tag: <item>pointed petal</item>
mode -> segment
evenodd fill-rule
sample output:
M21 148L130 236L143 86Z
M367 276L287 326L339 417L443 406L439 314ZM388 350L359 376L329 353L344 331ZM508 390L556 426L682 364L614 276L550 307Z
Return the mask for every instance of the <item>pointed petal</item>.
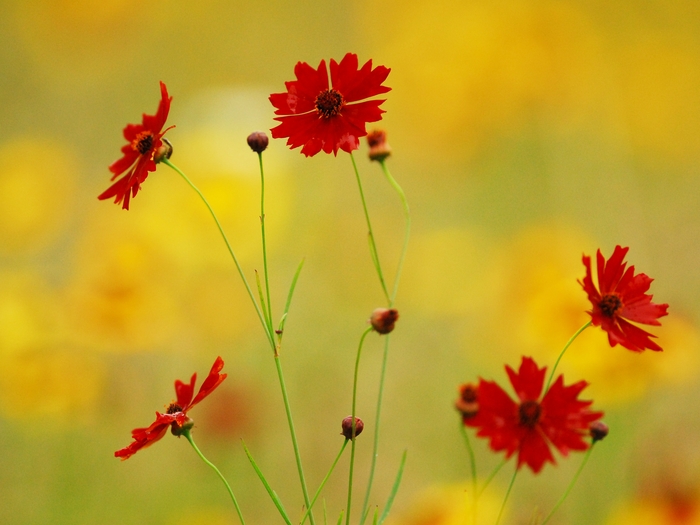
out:
M217 357L207 377L203 383L197 395L183 410L185 412L197 404L215 390L218 386L228 375L220 373L224 365L224 361L221 357Z

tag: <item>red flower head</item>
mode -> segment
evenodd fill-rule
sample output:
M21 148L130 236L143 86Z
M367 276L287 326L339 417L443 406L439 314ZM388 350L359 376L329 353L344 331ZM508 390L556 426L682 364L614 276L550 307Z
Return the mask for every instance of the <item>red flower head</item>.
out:
M122 208L128 210L130 198L136 196L142 183L146 180L148 173L156 170L155 154L163 144L162 138L166 131L172 127L162 130L168 116L172 99L168 94L165 84L160 81L161 99L156 115L143 115L141 124L128 124L123 131L124 136L128 143L121 149L123 156L108 168L113 174L111 181L126 172L126 174L109 187L106 191L99 195L98 199L102 200L114 197L117 204L122 203Z
M595 326L600 326L607 332L610 346L619 344L632 351L641 352L647 348L661 352L661 347L649 339L654 336L627 321L659 326L661 324L657 319L667 314L668 304L655 304L651 302L653 296L646 294L653 280L643 273L634 276L634 266L627 267L623 260L629 248L623 248L618 245L607 263L599 249L597 253L597 266L598 290L593 283L590 257L583 255L583 263L586 268L586 275L581 283L592 305L592 310L588 311Z
M367 135L365 123L379 121L383 112L379 107L385 100L364 100L377 95L388 92L391 88L382 85L391 70L381 65L372 70L372 60L367 61L359 70L357 54L349 53L338 63L331 58L330 65L330 86L325 60L321 60L317 70L304 62L298 62L294 69L297 80L285 83L288 92L272 94L269 98L276 110L275 115L284 115L274 119L282 123L271 130L273 138L288 138L287 145L293 148L303 146L301 153L309 157L322 151L336 155L339 148L349 153L359 147L359 137Z
M187 415L188 411L214 391L227 376L227 374L221 374L224 363L221 357L217 357L206 379L193 399L194 390L196 381L196 372L191 378L190 384L186 384L179 380L174 381L177 400L168 406L165 414L156 413L156 419L148 428L137 428L132 431L133 442L126 447L115 452L115 457L119 457L124 461L141 449L149 446L162 438L170 426L174 435L180 435L184 429L191 428L193 422Z
M590 445L583 439L588 436L591 423L600 419L604 413L589 411L592 402L579 400L578 395L588 385L584 380L569 386L564 386L562 374L558 377L549 390L541 397L547 367L540 369L532 358L524 357L517 373L507 365L506 370L520 402L513 401L507 393L493 381L480 380L478 388L478 413L472 417L464 419L464 424L478 429L477 436L489 438L491 449L497 452L506 451L506 459L518 451L518 469L525 463L537 474L546 462L556 463L549 445L551 444L566 456L570 450L586 450Z

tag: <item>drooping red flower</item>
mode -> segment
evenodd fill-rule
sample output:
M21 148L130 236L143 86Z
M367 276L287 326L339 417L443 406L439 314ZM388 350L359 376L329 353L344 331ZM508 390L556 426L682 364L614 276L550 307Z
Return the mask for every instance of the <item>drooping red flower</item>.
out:
M359 70L357 54L347 53L339 63L330 59L330 84L325 60L321 60L317 70L304 62L298 62L294 69L297 80L286 82L287 92L273 94L268 97L275 108L276 120L282 123L271 129L273 138L287 138L287 145L293 149L303 145L301 152L308 157L323 151L337 155L339 148L349 153L359 147L359 137L367 136L366 123L379 121L384 110L378 107L385 101L381 99L365 100L388 91L392 89L382 85L391 70L383 66L372 67L372 60L367 61Z
M610 346L620 344L631 351L640 352L648 348L659 352L663 349L649 338L654 336L628 321L657 326L661 324L657 319L667 315L668 304L652 304L652 295L646 294L653 279L642 273L634 275L635 266L627 267L624 258L629 249L628 247L623 248L618 245L610 258L606 262L600 250L597 251L597 267L598 289L593 284L590 257L583 255L583 263L586 268L586 275L580 283L593 307L589 312L593 325L600 326L607 332Z
M584 380L569 386L564 386L563 376L559 375L546 393L542 396L546 367L540 369L531 357L523 357L518 373L506 365L506 371L518 398L515 402L497 383L480 379L478 387L478 412L472 417L464 418L464 424L478 429L477 436L489 438L492 451L505 451L507 459L517 451L518 455L517 469L526 464L537 474L546 462L556 463L549 446L553 446L565 457L570 450L586 450L590 445L583 439L588 436L591 423L601 418L604 413L588 410L593 401L578 400L578 396L587 385Z
M186 413L214 391L227 376L227 374L221 374L224 363L221 357L217 357L207 377L201 386L197 394L193 399L194 390L196 381L196 373L192 376L189 385L179 380L175 380L176 401L171 402L164 415L156 411L156 419L149 427L133 429L132 434L133 442L126 447L115 452L114 456L126 460L141 449L149 446L162 438L170 426L172 434L179 436L185 428L190 428L193 422Z
M156 170L156 161L153 157L163 145L162 137L172 126L164 130L163 129L168 116L172 99L168 94L165 84L160 81L161 97L158 109L155 115L143 114L142 124L129 124L123 129L123 134L128 143L121 149L123 156L108 168L113 174L112 181L123 174L125 174L97 198L101 200L115 198L115 203L122 204L123 209L129 210L130 198L136 196L142 183L146 180L148 173Z

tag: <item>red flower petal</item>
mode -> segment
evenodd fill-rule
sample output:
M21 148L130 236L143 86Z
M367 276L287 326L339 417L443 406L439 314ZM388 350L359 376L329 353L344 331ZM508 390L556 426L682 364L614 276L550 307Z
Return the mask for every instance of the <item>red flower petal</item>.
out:
M281 123L270 130L274 138L287 138L287 145L293 149L302 146L301 153L307 156L312 156L322 151L336 155L339 149L350 153L359 147L359 138L367 134L366 123L379 121L384 111L378 108L385 100L363 100L376 95L391 90L382 84L391 70L382 66L372 69L371 59L359 70L357 56L349 52L338 64L334 59L330 63L332 87L343 99L327 113L320 112L316 107L317 97L329 89L328 74L325 61L321 61L317 69L301 61L294 67L297 80L284 83L287 93L277 93L270 95L269 99L275 109L275 114L280 116L274 119Z
M546 372L546 367L539 369L532 358L527 357L523 357L519 371L517 374L508 365L506 368L510 381L516 393L521 401L532 400L537 400L541 395Z
M128 124L122 132L128 143L121 148L122 157L108 167L113 174L111 181L126 172L122 178L97 197L102 200L114 197L114 202L122 205L123 209L129 210L130 198L136 196L142 183L146 180L149 172L155 171L156 165L153 159L154 153L162 144L162 138L167 130L163 130L170 109L172 98L168 94L165 84L160 81L161 97L156 115L143 114L141 124ZM150 143L138 142L141 133L150 134ZM141 152L145 148L144 143L149 146L147 151Z
M578 399L579 394L588 384L584 381L564 387L563 376L559 376L540 401L546 368L539 368L533 359L524 356L517 374L511 367L506 367L510 380L520 399L520 403L514 402L503 389L494 382L480 380L478 388L478 413L462 420L466 426L477 428L477 436L489 439L489 447L496 452L505 451L506 459L518 451L517 468L527 465L537 474L546 462L556 463L549 444L554 446L565 456L571 450L586 450L590 445L584 440L588 436L590 424L602 417L602 412L590 411L591 402Z
M607 262L599 249L597 253L597 266L598 290L593 282L590 257L584 255L582 260L586 270L586 275L580 283L587 295L592 307L588 312L594 325L599 326L608 333L609 344L613 346L619 344L628 349L638 352L648 349L659 351L663 349L650 339L653 335L630 323L629 321L656 326L660 326L659 318L667 315L668 304L656 304L652 302L653 295L646 294L653 280L644 273L635 275L635 266L628 266L623 260L629 249L617 245Z
M215 390L218 386L228 375L220 373L224 365L223 359L219 356L215 361L207 377L200 388L197 395L188 406L185 412L197 404Z
M190 421L187 412L215 390L218 386L228 375L220 373L224 365L222 358L218 356L194 400L192 396L196 382L196 373L192 375L189 385L177 379L175 385L177 400L180 410L171 413L161 414L156 411L156 420L149 427L133 429L132 434L133 442L126 447L115 452L115 457L119 457L124 460L129 458L138 451L154 443L162 438L170 425L175 429L184 425Z
M330 63L330 70L332 87L342 93L346 103L355 102L388 92L391 88L381 85L387 78L391 70L383 66L372 69L372 59L368 60L358 71L358 56L353 53L347 53L339 64L332 59Z

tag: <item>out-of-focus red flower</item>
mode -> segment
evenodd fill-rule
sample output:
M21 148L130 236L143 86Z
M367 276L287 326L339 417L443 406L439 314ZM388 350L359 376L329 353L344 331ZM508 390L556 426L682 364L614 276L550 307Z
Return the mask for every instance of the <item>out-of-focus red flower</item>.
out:
M149 427L133 429L132 434L133 442L126 447L115 452L115 456L125 460L141 449L151 445L162 438L170 426L173 434L179 436L184 428L191 428L192 420L187 416L188 411L214 391L227 376L227 374L221 374L224 363L221 357L217 357L207 377L201 386L196 396L193 398L196 379L196 373L192 376L189 385L179 380L175 380L176 401L170 403L164 415L156 411L156 419Z
M600 250L597 251L597 268L598 290L593 283L590 257L583 255L583 263L586 268L586 275L580 283L592 305L592 310L588 311L595 326L600 326L607 332L610 346L619 344L632 351L640 352L648 348L655 351L662 351L661 347L649 339L655 336L641 329L628 321L657 326L661 324L657 319L667 315L668 304L652 304L652 295L646 294L653 279L642 273L634 275L634 266L627 267L623 261L629 247L622 248L618 244L610 258L606 262Z
M537 474L547 461L554 464L555 460L550 449L550 443L565 457L570 450L586 450L590 445L583 439L588 436L591 423L601 418L603 413L588 410L593 401L578 400L578 395L588 384L584 381L564 387L563 376L559 376L542 398L546 367L540 369L531 357L523 357L518 373L508 366L506 368L510 381L517 395L518 401L514 401L496 382L480 379L478 387L478 412L472 417L464 419L464 424L478 429L477 435L490 439L490 448L496 452L505 451L507 459L518 451L517 469L526 464Z
M123 209L129 210L130 198L136 196L142 183L146 180L148 173L156 170L156 161L154 155L162 145L162 137L169 128L162 130L168 116L172 99L168 94L165 84L160 81L161 99L156 115L143 114L142 124L129 124L123 129L123 134L128 143L121 149L123 156L108 168L113 174L112 181L123 174L125 174L104 192L97 197L102 200L114 197L117 204L122 204Z
M271 130L273 138L288 138L287 145L293 148L303 146L301 152L308 157L323 151L337 155L339 148L349 153L359 147L359 137L367 136L366 123L379 121L384 110L380 109L383 99L365 100L377 95L388 92L391 88L382 85L391 70L383 66L372 67L372 60L367 61L359 70L357 54L349 53L338 63L331 58L330 65L330 85L325 60L321 60L317 70L304 62L298 62L294 69L297 80L286 82L287 92L273 94L268 97L275 108L276 120L282 123Z

